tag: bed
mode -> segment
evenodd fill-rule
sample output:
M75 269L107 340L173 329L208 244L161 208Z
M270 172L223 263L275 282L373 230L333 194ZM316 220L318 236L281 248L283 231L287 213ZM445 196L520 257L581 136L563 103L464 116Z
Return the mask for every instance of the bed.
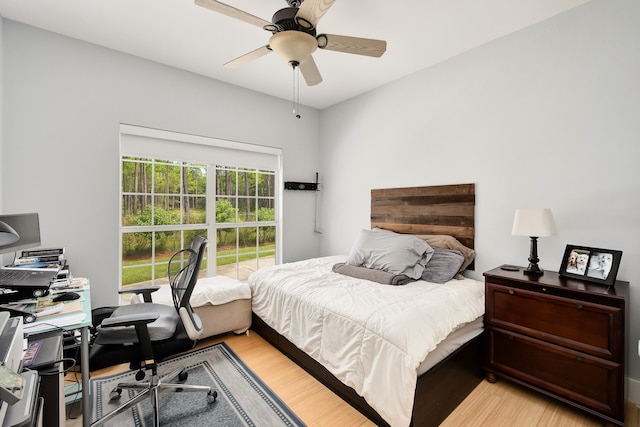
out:
M334 256L264 268L250 277L254 330L378 425L407 426L434 426L440 424L482 379L482 352L484 301L484 284L466 277L441 284L412 280L401 286L383 285L334 272L335 266L344 265L347 256ZM371 190L371 227L402 234L449 236L467 248L474 248L474 184ZM363 305L355 305L353 301L365 301ZM465 260L467 270L474 267ZM436 325L425 329L425 324Z

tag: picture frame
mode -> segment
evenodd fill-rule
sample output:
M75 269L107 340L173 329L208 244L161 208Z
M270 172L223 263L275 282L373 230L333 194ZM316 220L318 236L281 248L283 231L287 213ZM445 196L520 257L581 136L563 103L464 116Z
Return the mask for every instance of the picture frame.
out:
M573 245L568 244L565 249L559 273L562 277L572 278L597 283L608 286L614 286L621 259L622 251Z

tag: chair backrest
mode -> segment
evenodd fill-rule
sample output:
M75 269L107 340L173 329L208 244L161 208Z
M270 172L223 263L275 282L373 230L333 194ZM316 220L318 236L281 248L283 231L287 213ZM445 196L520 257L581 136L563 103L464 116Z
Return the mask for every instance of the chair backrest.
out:
M207 239L200 236L195 236L192 243L191 248L182 250L177 252L170 258L168 266L168 276L171 288L174 306L180 315L184 327L188 335L193 341L199 337L202 330L202 322L194 311L190 304L190 298L197 282L200 269L205 250L208 242ZM176 262L183 263L185 254L189 254L185 265L172 277L172 267Z

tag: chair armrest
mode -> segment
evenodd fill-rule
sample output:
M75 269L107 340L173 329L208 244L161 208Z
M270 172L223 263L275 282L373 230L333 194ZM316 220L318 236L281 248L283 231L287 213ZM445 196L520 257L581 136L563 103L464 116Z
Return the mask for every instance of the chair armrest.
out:
M134 326L142 324L148 324L158 319L160 315L157 313L142 313L138 314L133 314L107 318L102 321L101 326L107 328L105 327L128 326Z
M117 292L120 294L142 294L144 302L148 303L152 302L151 295L154 292L160 289L160 286L149 286L145 287L141 287L128 289L122 289Z

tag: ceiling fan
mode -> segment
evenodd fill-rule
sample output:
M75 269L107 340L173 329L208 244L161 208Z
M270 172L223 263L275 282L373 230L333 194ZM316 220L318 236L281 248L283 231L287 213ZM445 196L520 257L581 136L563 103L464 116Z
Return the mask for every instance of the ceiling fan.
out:
M312 55L316 48L374 57L379 57L386 51L386 41L347 36L328 34L322 34L316 35L316 25L336 0L286 0L289 7L278 10L273 16L271 22L267 21L231 6L215 0L194 0L197 5L259 27L272 33L268 44L241 56L225 64L225 68L236 68L274 51L295 69L299 68L308 86L316 85L323 81Z

